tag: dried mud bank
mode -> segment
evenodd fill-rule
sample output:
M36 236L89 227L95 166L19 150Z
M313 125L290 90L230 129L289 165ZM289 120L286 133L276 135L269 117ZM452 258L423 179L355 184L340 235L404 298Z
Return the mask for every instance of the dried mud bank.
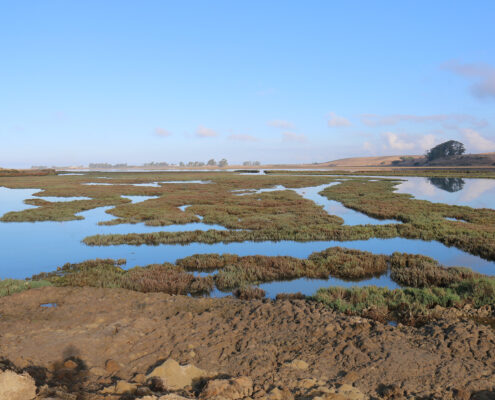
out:
M0 371L0 381L16 382L32 397L34 388L37 398L85 399L304 399L490 399L495 397L495 332L489 327L458 319L449 313L442 319L419 328L401 326L395 327L361 318L336 313L319 304L302 300L250 301L172 296L161 293L141 293L118 289L44 287L0 298ZM56 307L39 307L49 303Z

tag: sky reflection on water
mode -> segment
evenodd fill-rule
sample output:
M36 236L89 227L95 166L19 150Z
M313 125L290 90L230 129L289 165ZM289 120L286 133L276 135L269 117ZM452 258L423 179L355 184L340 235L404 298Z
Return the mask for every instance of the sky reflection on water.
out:
M451 180L450 183L442 184L438 181L432 180L428 178L418 177L409 177L405 178L400 178L406 181L397 185L397 193L407 193L413 195L416 199L427 200L431 202L448 204L453 205L463 205L475 208L495 208L495 179L470 179ZM460 178L450 178L454 179Z

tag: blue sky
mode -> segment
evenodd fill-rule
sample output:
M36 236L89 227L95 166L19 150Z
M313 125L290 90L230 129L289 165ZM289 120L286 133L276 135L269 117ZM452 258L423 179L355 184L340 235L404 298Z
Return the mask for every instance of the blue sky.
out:
M138 163L150 161L173 162L227 158L231 163L254 159L263 162L321 162L343 157L390 154L420 154L433 145L449 139L463 140L469 152L495 151L495 1L344 1L99 1L13 0L0 3L0 166L28 167L33 164L56 165L76 165L99 161Z

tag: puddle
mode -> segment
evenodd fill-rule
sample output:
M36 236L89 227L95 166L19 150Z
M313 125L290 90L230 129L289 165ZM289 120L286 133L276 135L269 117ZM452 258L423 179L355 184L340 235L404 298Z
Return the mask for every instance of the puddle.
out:
M469 223L469 222L463 219L460 219L448 217L445 217L443 218L449 221L458 222Z
M39 307L48 308L53 308L57 307L57 303L44 303L39 305L41 306Z
M51 202L66 202L82 200L91 200L91 198L89 197L62 197L38 196L34 196L35 200L37 198L43 200Z
M83 185L98 186L125 186L148 187L160 187L164 184L209 184L213 181L204 181L192 180L190 181L161 181L146 183L115 183L99 182L95 182L83 183ZM99 178L104 180L104 177ZM113 179L111 178L105 178L108 179Z
M317 290L323 287L336 286L348 288L368 286L372 285L380 287L386 287L390 289L395 289L400 287L398 284L391 280L389 274L385 274L379 277L374 277L370 279L366 279L359 281L348 281L331 277L328 279L317 279L301 278L288 281L280 281L265 283L256 286L266 291L266 297L274 299L278 294L285 293L295 293L299 292L306 296L310 296L315 294Z
M133 204L141 202L159 197L160 196L133 196L121 195L122 198L126 198L131 200L131 204Z

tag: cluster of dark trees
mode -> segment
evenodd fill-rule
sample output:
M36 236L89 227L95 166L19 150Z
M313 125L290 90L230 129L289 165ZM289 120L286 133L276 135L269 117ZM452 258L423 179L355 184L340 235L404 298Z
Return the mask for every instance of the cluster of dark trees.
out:
M114 165L107 163L90 163L89 166L90 169L96 169L94 168L103 169L109 169L126 168L128 167L127 163L122 163L112 164Z
M181 161L177 165L181 167L195 167L212 166L216 166L223 167L228 166L228 161L224 158L218 161L211 159L206 162L199 161L190 161L186 163ZM125 163L114 164L106 163L90 163L89 166L90 169L106 169L127 168L129 164ZM148 163L144 163L143 166L146 167L162 167L175 166L176 164L165 162L152 162ZM260 165L259 161L246 161L243 165Z
M166 162L151 162L149 163L144 163L143 166L148 167L157 167L155 166L162 167L166 167L172 165L173 165Z
M181 161L178 165L182 167L188 166L186 167L201 167L206 165L207 166L215 166L224 167L228 165L228 161L224 158L219 161L218 162L213 159L208 160L205 164L205 162L197 161L191 161L187 163L187 164Z
M243 164L243 166L258 166L262 164L258 161L244 161Z
M454 156L458 156L465 153L465 147L463 143L453 140L451 140L440 144L427 151L426 158L430 161L441 158L446 158Z

